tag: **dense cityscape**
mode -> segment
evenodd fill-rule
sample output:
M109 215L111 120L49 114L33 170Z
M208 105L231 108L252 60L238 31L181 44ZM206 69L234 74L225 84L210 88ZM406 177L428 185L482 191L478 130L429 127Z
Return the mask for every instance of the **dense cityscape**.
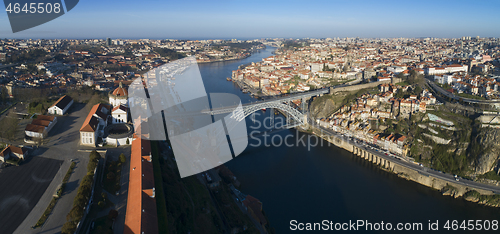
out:
M152 141L140 139L147 127L138 127L131 117L128 88L136 78L147 80L146 72L183 58L194 56L198 64L238 60L247 58L269 47L276 48L273 55L258 61L240 65L223 79L233 82L240 91L270 103L286 99L304 116L293 116L303 132L317 135L337 145L362 157L399 176L439 190L444 194L495 207L500 206L498 195L500 176L498 136L500 93L500 42L498 38L463 37L454 39L424 38L365 39L360 38L222 40L132 40L124 39L66 40L31 40L5 39L0 41L2 126L3 149L0 155L4 176L21 174L25 167L35 167L40 155L60 162L60 167L68 171L62 182L47 183L36 192L41 207L23 214L26 219L9 228L9 232L35 230L49 226L57 227L64 233L87 232L104 234L111 224L120 233L192 231L200 233L200 227L190 222L181 226L173 225L181 218L177 210L186 208L185 202L204 201L192 206L198 220L204 220L210 233L275 233L263 210L263 202L238 190L241 184L233 173L223 165L180 181L169 141ZM70 179L81 183L73 185L72 200L65 194L65 185ZM38 162L51 170L52 177L57 171L54 162ZM431 184L415 174L416 172L436 177ZM277 109L282 117L291 118L289 111ZM190 194L189 201L181 202L184 193ZM60 219L49 219L50 216L66 217L67 223ZM66 151L57 153L59 144ZM54 198L50 189L56 188ZM76 163L84 163L80 170ZM76 155L68 158L64 154Z

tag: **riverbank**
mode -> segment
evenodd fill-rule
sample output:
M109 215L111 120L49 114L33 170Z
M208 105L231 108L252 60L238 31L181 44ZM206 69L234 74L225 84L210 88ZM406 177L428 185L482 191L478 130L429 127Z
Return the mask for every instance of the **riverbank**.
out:
M396 174L398 177L415 182L433 189L440 191L442 195L451 196L455 198L462 198L467 201L473 202L492 207L500 207L500 195L494 191L475 187L460 182L460 180L451 181L442 177L445 175L441 172L436 172L443 174L443 176L438 176L432 169L418 166L415 168L408 166L403 163L398 163L399 159L390 160L388 157L382 157L373 153L368 151L359 145L353 143L340 137L326 136L324 131L310 126L313 134L331 143L336 146L377 165L382 170Z
M209 63L220 62L231 61L243 59L247 58L251 56L251 54L249 54L244 56L238 57L233 57L225 59L216 59L207 61L201 60L197 60L197 63Z
M250 93L249 95L254 98L259 99L263 96L260 90L256 89L253 88L246 84L242 81L238 80L232 80L240 90L244 93Z

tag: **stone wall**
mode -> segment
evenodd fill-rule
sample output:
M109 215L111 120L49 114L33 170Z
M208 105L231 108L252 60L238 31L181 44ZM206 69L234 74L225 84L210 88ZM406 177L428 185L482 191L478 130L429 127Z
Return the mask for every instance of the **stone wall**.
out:
M360 157L381 167L381 169L397 174L400 177L407 179L443 192L447 187L452 186L454 187L454 192L445 195L451 195L455 197L463 196L467 191L474 190L483 195L494 195L492 191L473 188L452 182L447 181L427 174L424 174L418 171L390 161L372 154L338 137L331 136L326 134L318 135L325 140L340 148L344 149ZM318 129L314 129L314 134L321 131Z
M330 94L333 94L339 92L346 92L357 91L363 89L369 88L376 87L381 84L387 84L392 82L390 81L377 81L379 82L375 82L363 84L349 86L337 88L330 88Z

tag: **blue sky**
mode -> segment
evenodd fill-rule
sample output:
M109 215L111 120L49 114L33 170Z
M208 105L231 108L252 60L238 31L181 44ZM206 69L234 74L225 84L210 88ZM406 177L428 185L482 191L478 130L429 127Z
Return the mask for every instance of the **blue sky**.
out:
M442 0L422 1L330 0L275 1L245 0L200 1L194 0L174 1L152 0L81 0L73 10L58 18L40 26L13 34L5 10L0 15L0 38L156 38L202 39L211 38L238 38L242 39L271 37L298 38L310 37L314 38L335 37L456 37L467 36L500 37L500 1L463 1L459 0L447 1Z

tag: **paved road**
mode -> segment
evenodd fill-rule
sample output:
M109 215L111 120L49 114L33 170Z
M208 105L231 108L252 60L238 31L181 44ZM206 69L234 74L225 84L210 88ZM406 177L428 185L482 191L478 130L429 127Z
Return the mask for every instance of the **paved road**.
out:
M357 145L358 147L363 149L372 154L385 159L393 163L409 168L413 169L424 175L431 176L450 182L459 184L467 186L472 188L479 189L488 190L498 194L500 194L500 187L498 186L491 185L480 183L462 178L458 181L456 181L454 175L449 174L438 171L425 167L420 166L410 162L396 158L376 150L372 149L361 143L357 143L352 140L347 139L341 135L332 130L324 128L320 126L315 126L320 128L323 133L326 133L331 136L336 137L348 142L353 145Z
M433 82L427 79L426 80L427 84L431 86L434 90L448 97L458 101L458 100L462 99L463 103L464 102L479 104L496 104L500 103L500 99L484 100L474 99L457 96L445 90L444 89Z
M2 229L1 233L13 233L16 229L36 205L38 201L60 168L62 161L53 159L38 157L28 159L18 167L13 166L0 170L0 226Z
M49 134L45 144L35 151L36 157L49 158L63 161L62 165L54 178L38 202L14 233L24 234L29 233L60 233L62 226L66 220L66 216L72 207L73 200L76 195L78 186L80 181L86 174L86 170L89 152L78 152L79 147L79 129L82 125L85 118L88 113L83 104L75 104L70 110L70 114L66 116L58 116L56 124ZM31 229L42 215L52 198L52 196L61 182L71 163L69 159L76 159L76 166L68 182L62 197L58 201L52 213L46 222L42 227L35 229Z

